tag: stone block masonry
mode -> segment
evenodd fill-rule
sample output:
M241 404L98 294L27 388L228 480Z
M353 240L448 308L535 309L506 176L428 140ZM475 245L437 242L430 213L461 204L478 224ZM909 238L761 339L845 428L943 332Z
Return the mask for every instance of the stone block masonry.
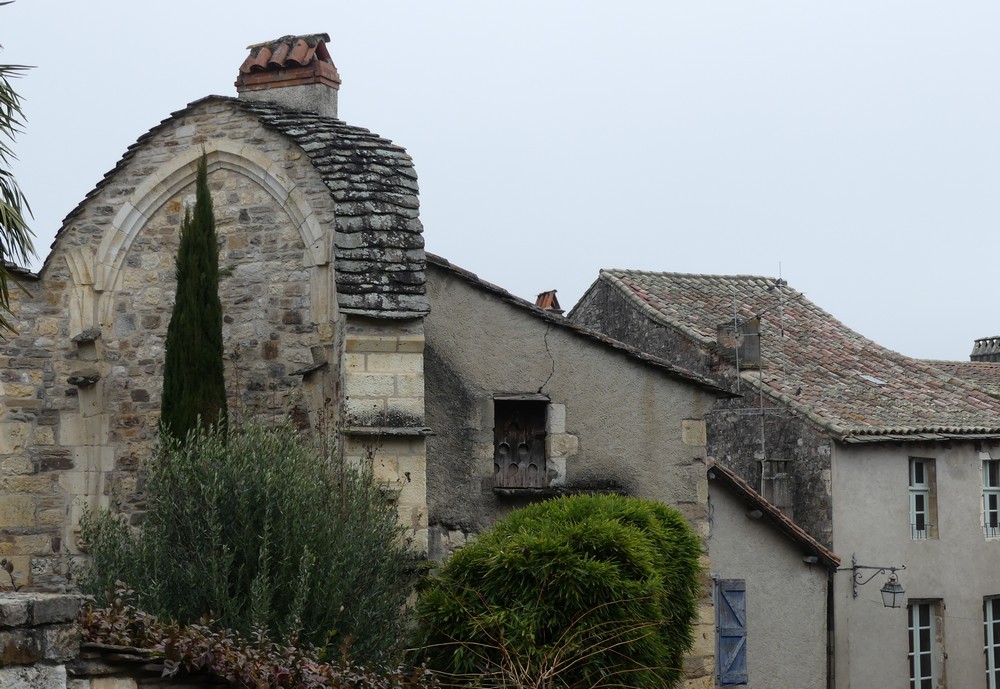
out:
M80 599L76 596L53 594L18 594L0 593L0 687L7 689L67 689L66 663L78 655L80 644L80 631L75 621L80 607Z
M162 661L157 662L145 651L93 645L81 646L81 630L77 621L81 601L78 596L64 594L16 593L1 593L0 598L0 689L137 689L145 687L158 687L162 689L191 689L210 686L230 686L226 682L208 677L184 678L162 678Z
M142 467L151 457L157 433L165 335L173 303L175 259L180 221L192 202L196 161L206 153L220 245L220 285L231 418L290 419L304 430L338 423L344 414L370 427L373 418L409 428L423 427L422 313L427 311L422 285L423 248L412 162L402 149L362 129L273 107L211 97L179 111L142 137L66 220L38 277L25 280L26 294L12 292L19 333L0 342L0 553L14 563L18 584L49 590L71 587L69 562L80 555L78 521L84 509L115 508L138 525L143 512ZM409 479L399 492L405 523L426 518L421 442L392 450ZM345 336L341 300L368 316L351 316L368 329ZM391 273L392 281L376 284L372 280ZM346 358L340 350L346 343L355 348ZM360 293L370 282L372 299Z
M424 341L422 319L407 319L394 322L349 315L344 322L345 333L341 366L344 396L341 417L347 432L343 449L345 457L356 462L371 462L377 479L389 489L397 503L402 523L414 531L414 550L425 554L428 544L428 524L426 467L423 360Z

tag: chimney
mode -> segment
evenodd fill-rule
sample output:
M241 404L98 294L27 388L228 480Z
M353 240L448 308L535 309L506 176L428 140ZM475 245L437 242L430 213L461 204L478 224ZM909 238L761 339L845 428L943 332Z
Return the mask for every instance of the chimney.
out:
M995 337L982 338L975 340L973 350L970 356L970 361L979 362L1000 362L1000 336L993 336Z
M732 321L718 325L717 330L717 339L718 353L728 360L738 364L743 368L759 368L761 364L760 341L760 321L759 317L743 319L736 325Z
M556 290L551 290L537 295L535 305L540 308L556 315L562 315L564 312L560 306L556 296Z
M250 53L241 66L235 83L239 98L251 101L273 104L296 110L317 112L324 117L337 118L340 77L326 47L330 39L326 33L300 36L287 36L267 42L249 46Z

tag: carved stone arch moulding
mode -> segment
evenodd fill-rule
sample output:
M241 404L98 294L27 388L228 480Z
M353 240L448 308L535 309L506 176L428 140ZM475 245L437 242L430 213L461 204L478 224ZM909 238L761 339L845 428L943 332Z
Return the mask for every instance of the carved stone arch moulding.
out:
M113 220L111 230L104 237L97 252L93 273L93 288L98 292L113 290L120 274L125 257L133 241L156 211L172 197L195 180L198 162L204 150L209 173L221 169L237 172L257 182L288 215L299 231L305 248L304 265L311 268L328 265L330 258L330 239L305 199L281 168L280 164L247 145L222 141L206 144L179 154L148 175L124 203Z

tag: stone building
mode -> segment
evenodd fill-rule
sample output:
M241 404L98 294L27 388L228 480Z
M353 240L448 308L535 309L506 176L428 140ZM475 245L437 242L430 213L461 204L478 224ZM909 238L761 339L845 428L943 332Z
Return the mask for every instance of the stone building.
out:
M151 455L159 417L164 341L174 293L174 266L180 221L193 199L197 162L205 155L218 228L230 418L288 416L303 429L336 434L343 454L360 459L375 445L378 476L395 488L402 521L413 529L415 548L440 559L512 508L531 500L576 491L610 491L659 499L681 510L703 539L709 536L705 419L718 397L732 394L707 378L563 319L553 292L539 309L438 258L425 257L414 166L404 148L336 118L340 79L327 50L326 34L283 38L251 47L237 77L238 98L209 96L172 114L140 138L66 219L40 272L23 276L25 294L13 294L19 332L0 344L0 554L13 562L19 582L34 589L71 587L67 563L80 554L78 523L83 510L111 507L140 519L143 508L140 464ZM706 576L697 646L688 659L689 688L713 686L715 638L711 582Z
M287 37L253 47L238 73L239 98L210 96L179 110L141 137L66 219L40 272L23 278L26 294L12 293L19 332L0 343L0 552L14 563L20 582L50 588L66 584L67 556L78 552L77 526L82 509L111 506L131 514L143 509L137 464L148 455L157 430L165 335L173 297L178 228L186 206L192 203L197 160L204 154L217 216L228 384L233 415L290 414L302 427L343 428L342 449L348 456L363 455L367 437L380 437L383 477L399 487L399 505L421 548L425 547L427 518L424 477L423 318L428 311L423 244L414 167L404 148L336 118L339 77L326 48L327 35Z
M708 453L788 513L823 544L863 565L907 566L899 575L907 596L906 611L882 609L877 586L853 587L851 567L836 576L833 601L835 687L896 686L910 678L913 686L976 686L985 672L993 683L1000 682L1000 588L994 575L1000 564L1000 402L984 384L966 380L961 372L894 353L854 332L781 281L766 277L694 275L606 269L570 313L570 319L719 382L740 397L720 400L706 416ZM986 638L987 655L982 654L984 625L999 632Z

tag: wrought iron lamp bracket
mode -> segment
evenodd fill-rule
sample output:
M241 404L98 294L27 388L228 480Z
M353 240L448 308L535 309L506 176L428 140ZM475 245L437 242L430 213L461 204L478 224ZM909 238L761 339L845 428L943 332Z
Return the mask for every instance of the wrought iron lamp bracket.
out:
M854 598L857 598L858 592L858 587L866 584L878 575L888 573L891 577L898 571L905 570L907 566L903 565L898 567L894 566L868 565L862 565L857 563L856 555L852 555L852 565L850 569L852 572L852 593ZM866 576L861 570L873 570L870 576Z

